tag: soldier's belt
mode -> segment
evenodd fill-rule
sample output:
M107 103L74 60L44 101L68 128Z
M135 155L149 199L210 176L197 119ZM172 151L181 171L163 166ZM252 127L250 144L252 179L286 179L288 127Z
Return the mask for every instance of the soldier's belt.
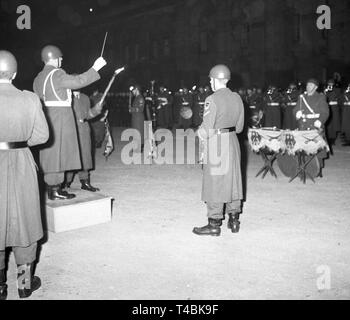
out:
M199 102L199 105L204 105L206 103L204 102Z
M333 106L334 105L338 105L338 102L334 101L330 101L332 102L329 102L329 105Z
M46 107L71 107L71 101L45 101L44 103Z
M279 103L267 103L268 106L278 106L281 104Z
M182 105L186 105L186 106L190 104L188 102L184 102L183 104L182 102Z
M295 102L291 102L293 103L287 103L288 106L295 106L298 104Z
M25 141L23 142L0 142L0 150L7 150L20 149L27 148L28 146L27 142Z
M250 109L256 109L256 106L252 105L254 106L249 106Z
M346 106L350 106L350 102L344 102L344 104L342 105Z
M304 117L307 119L316 119L320 118L320 114L308 114Z
M226 133L234 132L236 131L236 127L229 127L231 128L227 128L217 129L215 130L215 134L219 134L218 135Z

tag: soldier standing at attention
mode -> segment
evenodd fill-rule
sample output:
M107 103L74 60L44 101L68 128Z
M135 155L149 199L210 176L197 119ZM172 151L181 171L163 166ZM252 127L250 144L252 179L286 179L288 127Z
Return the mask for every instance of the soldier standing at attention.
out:
M318 87L320 83L315 79L309 79L307 82L306 93L299 96L298 102L296 106L293 111L295 115L298 125L299 130L319 130L324 136L324 127L327 120L329 116L329 107L328 107L325 95L317 92ZM320 162L321 170L324 166L324 159L328 156L326 151L321 151L317 156Z
M291 83L283 96L283 129L296 130L297 126L296 120L293 111L297 103L300 93L297 89L297 87L295 83Z
M0 300L5 300L7 296L7 289L5 269L5 249L11 246L15 257L18 272L18 293L20 298L27 298L42 285L40 278L34 276L34 268L37 252L37 243L43 236L38 183L36 165L29 147L45 143L49 137L49 129L38 96L31 92L18 90L12 83L16 76L17 70L17 63L15 58L9 51L0 51L0 185Z
M40 151L40 161L42 169L44 173L44 179L47 186L48 196L49 200L56 200L73 199L75 195L62 190L62 185L66 171L79 170L81 166L76 126L72 106L72 95L71 91L85 87L101 78L97 72L106 65L106 61L101 57L97 59L92 67L86 72L77 76L69 75L61 68L63 57L62 53L59 48L52 46L45 46L41 53L42 60L45 64L44 68L36 77L33 85L34 91L41 99L45 107L50 129L50 138L45 148Z
M238 94L233 92L227 88L227 84L231 77L231 73L227 66L223 65L217 65L211 69L209 76L213 92L205 101L205 106L203 122L198 131L198 135L201 140L206 140L208 147L207 158L204 165L203 170L202 201L206 203L208 215L208 225L200 228L197 227L192 230L196 235L215 236L219 236L221 232L220 228L226 211L229 216L228 227L233 233L237 233L240 227L239 216L242 210L242 202L243 196L242 185L241 162L241 153L237 133L243 132L244 122L244 108L242 100ZM212 163L211 159L217 155L217 145L221 146L220 139L226 140L228 145L223 146L219 149L221 154L221 165L226 168L222 170L216 164Z
M264 111L265 119L264 126L272 128L275 127L279 129L283 128L282 127L281 110L281 97L276 87L271 85L268 89L267 93L264 100Z

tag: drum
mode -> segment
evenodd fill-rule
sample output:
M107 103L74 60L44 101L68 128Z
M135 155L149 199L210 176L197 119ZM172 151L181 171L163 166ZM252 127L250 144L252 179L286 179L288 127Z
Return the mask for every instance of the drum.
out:
M320 132L316 130L311 130L303 131L295 130L293 131L285 130L281 136L281 144L283 145L283 149L290 155L294 155L299 152L303 152L308 155L316 155L319 151L324 150L329 151L329 147L325 140Z
M277 155L277 162L279 167L281 171L286 177L290 178L294 178L298 175L304 173L312 179L317 178L320 172L320 163L318 157L314 155L307 155L301 152L297 155L293 155L286 153Z
M277 164L284 176L291 178L295 176L297 173L298 165L298 161L297 156L290 155L286 153L282 154L278 154L277 157Z
M250 128L248 132L248 140L251 147L254 152L258 152L263 149L267 149L269 151L276 153L283 152L283 146L284 146L281 142L282 131L278 129L274 128L268 128L254 129Z
M187 120L191 119L193 115L193 113L191 109L192 108L186 107L182 107L180 111L180 113L181 117Z

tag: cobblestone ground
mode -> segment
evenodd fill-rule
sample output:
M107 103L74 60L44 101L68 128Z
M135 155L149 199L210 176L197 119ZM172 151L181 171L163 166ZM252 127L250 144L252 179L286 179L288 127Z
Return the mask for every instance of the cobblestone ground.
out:
M264 179L254 177L262 163L260 158L249 151L247 159L247 194L240 234L233 234L225 227L220 238L197 237L192 232L192 227L206 224L205 205L200 201L201 183L201 169L199 165L147 165L129 166L123 165L120 159L122 144L118 142L117 149L106 162L101 154L103 150L97 149L96 169L92 176L92 183L101 189L103 193L114 198L112 222L83 229L57 234L49 234L47 242L43 246L36 273L42 277L43 286L30 299L227 299L350 299L350 199L349 195L350 175L350 149L337 145L324 170L324 178L304 185L297 180L290 184L275 165L278 180L269 175ZM15 281L15 267L12 254L9 265L9 299L17 299ZM115 140L119 142L120 130L114 130Z

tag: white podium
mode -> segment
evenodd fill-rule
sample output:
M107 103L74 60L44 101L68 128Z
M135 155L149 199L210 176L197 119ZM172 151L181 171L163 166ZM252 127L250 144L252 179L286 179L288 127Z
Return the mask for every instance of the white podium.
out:
M58 200L52 201L48 199L46 201L46 216L47 230L54 233L58 233L82 228L99 224L110 222L112 218L112 198L98 193L94 193L77 189L72 189L68 192L76 194L76 198L69 200Z

